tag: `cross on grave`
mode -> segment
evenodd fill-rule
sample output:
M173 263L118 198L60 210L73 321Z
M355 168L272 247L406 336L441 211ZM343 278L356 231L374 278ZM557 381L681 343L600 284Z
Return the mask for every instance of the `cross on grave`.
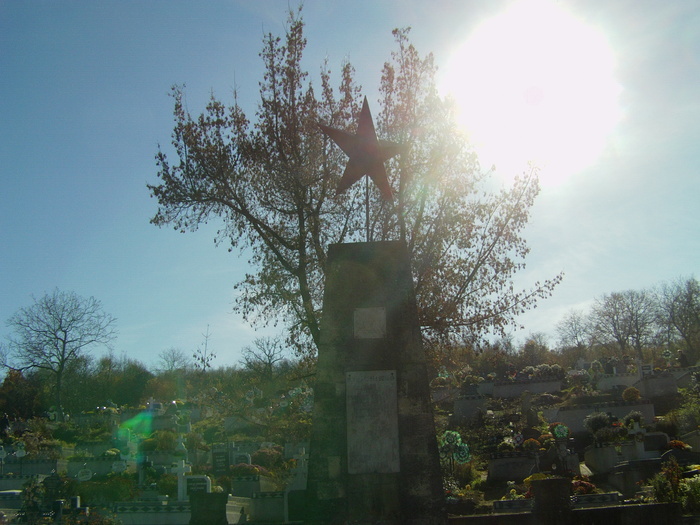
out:
M308 457L309 457L304 447L303 447L299 450L299 454L295 455L294 457L297 461L297 468L306 468L307 464Z
M631 437L633 437L636 451L638 455L643 455L645 447L644 444L644 440L646 433L646 429L640 426L638 421L633 421L633 427L628 432Z
M171 468L171 472L177 475L178 479L178 501L186 501L186 487L185 476L193 470L190 465L186 464L184 460L180 460L175 466Z
M176 454L182 457L186 460L188 459L188 451L185 444L185 438L181 433L178 438L177 446L176 444L175 449Z
M646 433L646 429L641 427L638 421L634 421L632 429L629 432L630 435L636 435L639 440L640 436L643 440L643 437Z
M308 477L308 454L306 454L305 448L301 448L298 455L293 455L296 460L296 466L292 469L293 477L287 488L288 491L293 490L306 490Z

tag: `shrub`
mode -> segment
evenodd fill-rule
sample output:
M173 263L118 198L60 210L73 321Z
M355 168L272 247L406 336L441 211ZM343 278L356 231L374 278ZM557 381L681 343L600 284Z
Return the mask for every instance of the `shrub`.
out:
M641 427L643 420L643 416L641 412L637 411L631 411L625 416L624 416L622 420L625 426L631 427L633 422L637 422Z
M467 462L469 463L459 464L459 463L454 466L453 473L454 478L461 486L465 486L471 484L476 480L480 480L480 474L478 470L474 466L473 462Z
M155 451L158 447L158 443L156 439L152 438L147 438L142 441L139 445L139 450L142 452L150 452Z
M641 393L637 388L633 387L627 387L622 393L622 399L626 402L633 402L638 401L641 397Z
M550 365L545 363L537 365L534 369L534 377L539 378L548 378L552 376L552 370Z
M166 430L161 430L154 432L153 438L155 438L157 445L157 450L162 451L174 451L177 443L177 436L174 432Z
M231 477L245 477L250 476L263 475L267 476L269 474L267 470L263 467L258 465L253 465L245 463L240 463L229 467L229 472Z
M684 511L689 514L696 514L700 513L700 476L697 475L691 478L684 479L682 483L682 502Z
M562 379L565 377L566 373L564 369L558 364L554 364L552 365L551 366L551 372L553 376L559 378L557 379Z
M178 482L176 474L162 474L156 482L156 486L159 494L169 495L167 496L173 497L177 496L177 486Z
M84 502L92 506L110 504L119 501L125 501L133 499L137 491L135 480L130 477L122 475L114 475L102 480L93 480L82 482L77 486L78 492Z
M541 445L539 441L533 438L529 438L524 441L523 445L523 449L527 451L538 451L541 447Z
M656 431L663 432L670 436L677 436L680 430L679 425L677 414L675 412L671 412L664 417L660 417L656 420L655 427Z
M675 458L671 456L670 460L663 463L661 471L651 478L650 482L654 499L658 502L663 503L672 503L681 501L681 470Z
M623 440L627 438L627 430L623 427L605 427L598 430L594 435L597 442L602 443L610 443L617 442Z
M499 443L497 447L497 451L503 453L513 452L515 448L513 443L508 441L503 441Z
M587 415L584 420L584 425L586 429L590 432L595 435L599 430L611 425L611 420L610 416L606 413L602 412L598 412Z
M273 469L279 467L283 462L283 456L281 447L270 448L260 449L253 453L251 457L251 460L254 464L265 467L267 469Z

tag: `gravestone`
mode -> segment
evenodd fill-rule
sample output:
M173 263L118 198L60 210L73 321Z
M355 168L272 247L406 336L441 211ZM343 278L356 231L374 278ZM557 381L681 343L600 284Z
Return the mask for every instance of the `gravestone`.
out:
M212 450L212 469L215 476L220 476L228 474L229 466L229 454L228 443L218 443L213 445Z
M204 475L190 475L185 477L187 495L191 499L192 494L199 493L211 493L211 480L208 476Z
M178 481L178 501L181 502L187 500L185 476L193 470L190 465L186 464L184 460L180 460L170 469L172 473L177 475Z
M189 525L228 525L226 510L226 506L228 499L228 494L224 493L215 493L197 492L190 495L191 511L191 515Z
M401 241L331 245L328 254L324 303L317 367L312 435L310 447L307 497L308 523L340 522L402 524L441 524L446 522L445 506L424 351L422 345L408 251Z

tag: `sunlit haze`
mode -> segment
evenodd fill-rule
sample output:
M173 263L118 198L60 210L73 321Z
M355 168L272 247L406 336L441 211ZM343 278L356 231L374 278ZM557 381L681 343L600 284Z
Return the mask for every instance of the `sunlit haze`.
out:
M375 117L381 110L379 90L384 63L396 49L392 29L411 27L410 38L421 57L433 52L442 90L451 92L462 107L461 117L478 146L483 168L496 164L495 185L504 185L532 159L548 164L541 177L544 184L523 234L531 250L513 286L520 290L564 272L564 279L551 297L517 319L524 329L512 331L517 341L534 332L548 333L556 345L554 326L570 308L584 308L600 294L648 287L683 276L700 276L700 180L697 167L700 163L700 4L695 0L665 2L560 0L555 2L424 0L304 0L303 14L307 41L303 64L317 97L321 95L320 65L327 60L333 86L340 85L342 63L349 60ZM139 2L76 0L68 2L0 0L0 319L0 347L11 333L5 322L15 312L55 288L97 298L118 323L114 351L156 366L160 351L176 347L190 355L210 333L209 348L218 355L213 366L238 364L242 349L258 337L283 335L281 325L251 325L232 309L238 292L233 287L250 273L249 255L214 245L218 221L187 234L149 224L158 207L145 185L157 183L155 156L159 144L168 152L173 125L171 86L185 84L187 108L196 118L213 94L228 105L237 97L248 117L255 120L264 65L259 55L264 34L284 35L288 11L299 3L232 0Z
M620 117L617 99L621 89L615 79L615 62L613 54L602 35L560 7L546 1L526 0L515 3L500 14L483 22L452 55L441 79L441 90L454 98L458 106L460 120L480 155L483 165L496 164L496 172L507 178L523 170L530 160L542 168L541 179L544 184L555 184L593 162L600 154Z

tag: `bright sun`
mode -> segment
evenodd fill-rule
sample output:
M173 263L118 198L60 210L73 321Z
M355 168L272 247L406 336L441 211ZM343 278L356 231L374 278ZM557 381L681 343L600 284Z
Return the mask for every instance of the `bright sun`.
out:
M496 164L498 173L508 177L523 171L530 160L542 168L541 180L544 184L553 185L594 162L603 149L620 116L617 100L621 90L614 77L615 62L612 52L601 35L561 8L544 0L523 0L515 3L505 12L481 24L471 36L452 56L440 80L441 91L454 97L458 107L460 121L478 152L483 165Z

